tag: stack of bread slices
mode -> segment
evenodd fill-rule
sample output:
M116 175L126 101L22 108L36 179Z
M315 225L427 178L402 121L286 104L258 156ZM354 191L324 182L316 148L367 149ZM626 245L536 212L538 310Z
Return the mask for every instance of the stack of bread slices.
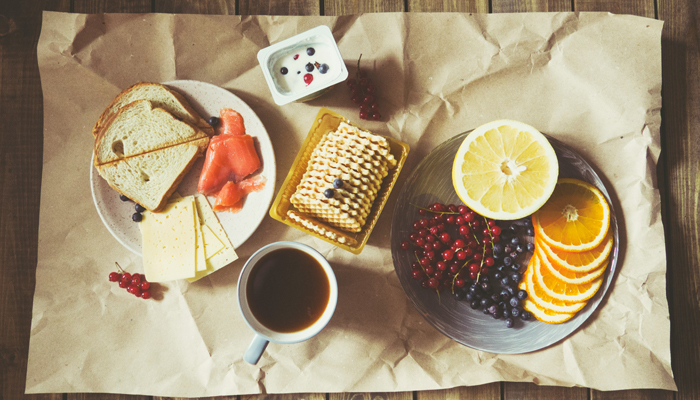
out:
M181 94L161 84L149 83L136 83L117 96L101 115L93 129L94 141L94 164L100 174L112 188L151 211L159 211L167 204L167 200L196 161L205 151L214 130L190 105Z

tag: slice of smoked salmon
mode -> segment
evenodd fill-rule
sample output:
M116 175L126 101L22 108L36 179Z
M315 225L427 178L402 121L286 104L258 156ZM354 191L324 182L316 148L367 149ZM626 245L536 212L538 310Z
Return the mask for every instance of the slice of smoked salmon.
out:
M214 211L227 211L235 213L242 209L243 201L242 201L249 193L259 191L264 188L266 181L265 177L259 175L244 180L238 183L235 183L231 181L227 182L219 192L214 207Z
M249 135L238 135L222 134L211 139L206 155L203 169L198 184L198 192L209 195L219 191L228 181L239 182L260 168L261 164L256 151L253 138Z
M222 108L220 111L220 118L222 125L222 134L241 135L245 135L245 128L243 119L241 115L236 111L229 108Z

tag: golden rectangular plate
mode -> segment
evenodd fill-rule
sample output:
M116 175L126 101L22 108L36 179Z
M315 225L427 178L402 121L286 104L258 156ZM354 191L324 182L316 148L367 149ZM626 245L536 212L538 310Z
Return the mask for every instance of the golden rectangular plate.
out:
M326 108L321 108L296 158L272 205L270 212L271 217L277 220L355 254L361 253L384 207L395 184L409 152L409 148L407 144L385 136L390 145L390 151L397 161L397 165L388 171L388 175L383 179L381 188L378 193L371 210L361 231L356 233L346 232L304 214L296 209L291 203L290 199L302 179L314 149L324 135L337 129L341 122L356 126L342 116ZM291 218L289 214L296 215L296 220Z

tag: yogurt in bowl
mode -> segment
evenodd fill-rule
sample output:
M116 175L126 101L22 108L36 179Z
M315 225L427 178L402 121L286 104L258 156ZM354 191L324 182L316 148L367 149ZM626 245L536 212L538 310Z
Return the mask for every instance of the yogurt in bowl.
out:
M330 29L324 25L317 27L262 49L258 52L257 57L274 100L279 105L283 105L293 101L305 101L319 96L326 92L334 85L347 79L348 71Z

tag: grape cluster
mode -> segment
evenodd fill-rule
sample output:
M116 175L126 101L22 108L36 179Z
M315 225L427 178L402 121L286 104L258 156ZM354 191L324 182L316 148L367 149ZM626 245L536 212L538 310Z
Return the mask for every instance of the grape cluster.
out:
M120 288L124 288L130 293L138 297L145 299L151 299L151 284L146 280L145 275L139 274L137 273L131 274L122 270L118 263L115 263L120 272L111 272L108 277L109 281L114 282L118 282Z
M520 225L524 223L528 234L532 233L532 222L506 223L484 218L463 205L458 206L435 203L427 208L418 207L421 218L413 222L413 232L400 245L402 250L412 251L416 260L412 265L412 277L424 288L440 292L447 289L459 300L468 300L472 309L483 308L484 314L490 314L496 319L504 318L506 327L514 327L516 318L531 320L531 314L522 308L522 303L527 297L526 291L517 288L522 279L521 264L526 253L534 251L534 246L519 237Z
M360 55L357 68L356 79L350 78L346 82L351 92L351 100L360 108L359 115L360 119L367 120L369 119L378 121L382 117L379 111L379 106L377 102L377 97L376 88L371 80L367 76L365 72L360 69L360 65L361 55Z

